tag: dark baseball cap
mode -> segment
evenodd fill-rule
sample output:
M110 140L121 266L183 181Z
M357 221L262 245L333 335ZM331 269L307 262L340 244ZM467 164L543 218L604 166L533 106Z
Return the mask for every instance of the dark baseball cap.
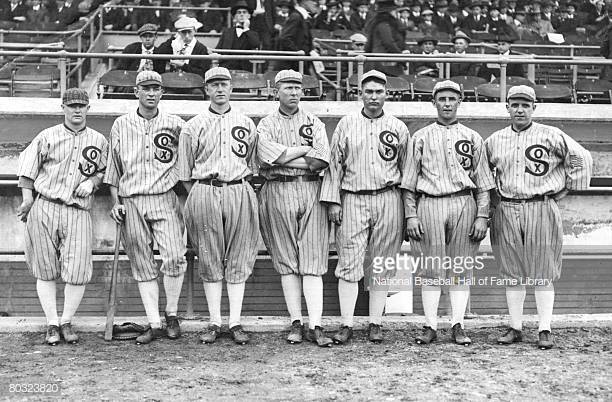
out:
M62 99L62 104L67 105L73 105L77 104L84 105L89 105L89 98L88 94L85 90L78 88L68 88L64 93Z

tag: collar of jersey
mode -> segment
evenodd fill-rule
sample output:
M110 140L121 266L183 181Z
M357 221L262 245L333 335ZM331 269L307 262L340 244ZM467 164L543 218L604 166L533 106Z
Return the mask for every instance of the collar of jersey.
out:
M532 126L533 125L533 121L531 122L530 122L528 126L527 126L523 129L520 131L516 131L513 126L511 123L511 127L510 125L512 131L517 133L522 132L529 130Z
M87 128L86 126L81 129L82 130L76 131L75 131L70 128L64 123L63 124L64 126L67 131L75 135L77 135L84 132Z
M144 119L148 119L147 118L143 116L140 112L138 108L137 109L136 111L138 116ZM156 112L156 113L152 118L152 119L157 117L159 114L159 108Z
M458 124L458 120L456 120L448 124L444 124L437 120L436 119L436 124L438 124L438 125L446 127L447 126L457 125Z
M380 115L373 118L371 118L365 114L364 109L363 107L361 110L361 115L367 119L371 120L378 119L384 116L384 110L381 110L381 114Z
M300 108L296 109L295 113L294 113L290 115L284 112L279 108L278 111L280 115L285 117L289 117L289 118L298 114L299 110L299 109Z
M213 110L211 106L210 105L208 111L213 114L217 115L221 115L229 113L231 110L231 105L226 112L222 113L218 113L217 111Z

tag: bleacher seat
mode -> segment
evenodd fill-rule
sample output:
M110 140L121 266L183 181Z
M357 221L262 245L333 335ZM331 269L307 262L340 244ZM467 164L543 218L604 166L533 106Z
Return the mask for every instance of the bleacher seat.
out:
M13 96L40 97L59 97L60 91L59 85L60 73L58 67L47 65L32 65L30 66L23 66L18 68L13 75L12 86Z
M556 102L565 101L567 102L572 100L572 96L573 94L570 86L563 85L557 84L551 84L547 85L538 85L534 86L534 88L538 102L543 102L554 101Z
M579 103L612 103L612 83L606 80L594 79L579 79L576 83L574 90L574 99Z
M455 76L450 78L450 80L460 85L462 89L464 98L470 99L474 99L475 95L476 87L487 82L487 80L483 78L474 76Z

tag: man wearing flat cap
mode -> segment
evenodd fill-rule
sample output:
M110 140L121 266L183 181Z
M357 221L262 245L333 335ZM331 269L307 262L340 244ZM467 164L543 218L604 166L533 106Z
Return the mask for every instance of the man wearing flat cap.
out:
M157 26L150 24L145 24L137 31L141 41L132 43L125 47L122 53L125 54L137 54L150 55L155 53L155 41L157 37ZM153 70L153 60L144 58L140 59L129 59L120 59L117 65L117 70L127 70L134 71Z
M401 187L405 192L406 235L410 240L414 256L431 260L417 275L424 279L421 291L425 320L424 332L415 339L418 344L429 344L437 338L437 313L442 283L447 280L453 281L450 287L452 341L461 345L470 345L471 339L465 334L463 323L469 296L469 283L474 274L475 260L479 245L486 235L489 215L489 192L495 185L487 160L482 138L478 133L458 122L457 112L462 100L461 88L456 82L446 80L436 84L432 92L432 102L437 111L437 121L417 131L409 141L407 166L403 173ZM444 260L453 261L454 267L443 264Z
M363 108L359 111L343 117L338 124L332 137L330 168L325 172L320 200L327 204L329 220L336 225L336 246L339 260L334 274L338 279L338 290L342 322L340 329L333 337L335 344L344 344L352 338L354 311L359 289L359 281L365 277L364 285L369 291L369 316L368 339L376 344L383 341L382 326L382 316L386 301L388 288L385 282L394 273L380 262L390 258L395 258L400 251L404 230L404 210L401 193L398 187L401 182L402 172L406 169L409 131L402 121L384 112L383 108L387 94L387 76L380 71L372 70L363 75L361 80ZM366 249L370 250L374 262L364 267Z
M436 63L428 62L425 60L411 63L411 68L413 72L420 76L439 77L439 65ZM419 54L435 56L439 53L436 47L438 40L431 36L425 36L416 41L420 48L420 51L415 52L415 54Z
M102 134L86 126L86 119L89 108L89 97L86 91L76 88L69 88L63 94L61 106L64 114L64 122L40 132L20 155L18 173L23 199L17 210L18 217L25 222L25 257L28 268L36 280L36 291L47 321L46 344L55 345L63 339L69 343L77 343L79 338L72 328L71 321L79 306L87 284L92 278L92 254L93 232L91 212L94 192L100 187L106 168L108 142ZM56 305L56 281L59 277L65 282L64 293L64 306L60 319Z
M421 12L421 22L418 26L418 30L425 35L430 36L437 34L439 30L437 26L433 21L434 12L430 9L427 8Z
M467 57L468 55L467 50L471 41L470 37L461 31L458 31L451 40L454 46L454 53L450 53L455 56L462 56ZM477 64L469 63L450 63L450 77L461 76L471 76L476 75L477 71Z
M261 174L266 180L260 192L260 220L262 237L270 253L275 270L281 275L281 282L291 322L291 328L287 341L293 344L302 342L303 338L322 347L329 347L333 341L324 334L321 321L323 308L323 284L322 277L327 271L329 242L328 238L329 226L326 207L319 202L321 183L321 172L329 165L330 149L324 124L316 116L300 108L300 99L302 95L302 74L292 70L282 70L275 77L275 94L279 100L279 108L261 120L258 126L258 142L257 151ZM308 327L304 328L302 316L302 293L305 299L308 311Z
M586 190L589 186L592 173L593 160L590 153L568 135L558 128L534 122L532 117L536 107L536 95L533 88L523 85L513 87L508 91L506 107L512 121L509 126L493 133L485 142L487 157L495 176L498 203L492 213L491 230L491 243L496 262L506 285L506 297L510 318L510 326L504 335L497 339L499 344L510 344L522 341L522 315L527 283L535 285L535 298L539 322L538 348L548 349L554 346L551 331L551 323L555 295L554 283L561 276L562 264L563 224L558 202L571 190Z
M199 21L191 17L183 16L173 24L177 32L173 37L164 42L156 49L155 54L166 54L186 56L193 55L209 55L207 47L198 41L195 37L196 31L203 26ZM209 60L170 59L172 60L155 59L154 62L154 70L160 74L162 74L167 71L182 71L197 74L204 77L205 72L209 69L211 64Z
M219 335L222 322L221 307L223 284L225 279L229 304L229 331L236 344L247 344L251 338L241 327L241 313L246 281L252 273L258 250L259 231L257 199L249 181L257 170L255 158L256 129L252 119L230 107L232 84L230 72L225 67L213 67L205 73L205 91L211 101L208 109L194 117L186 124L180 138L178 171L180 179L189 194L185 206L185 217L188 234L198 257L199 273L202 280L210 317L209 328L200 336L200 342L208 344L214 343Z
M220 49L251 50L255 50L259 48L260 44L260 38L258 33L250 28L251 25L250 20L252 11L244 0L239 0L231 7L234 23L232 27L224 29L216 47ZM219 65L225 67L231 70L241 70L252 71L253 64L247 59L242 60L222 60Z

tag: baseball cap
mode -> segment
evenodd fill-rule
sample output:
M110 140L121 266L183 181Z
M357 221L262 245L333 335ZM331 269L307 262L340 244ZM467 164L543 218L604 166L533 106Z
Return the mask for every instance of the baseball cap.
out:
M537 101L536 100L535 90L531 87L524 85L518 85L510 88L507 95L507 101L511 98L520 98L527 99L533 102Z
M275 85L282 82L296 82L301 84L303 79L302 74L293 70L280 70L276 75L274 80L275 84Z
M451 90L456 92L461 95L461 88L459 84L450 80L447 80L436 83L432 91L432 96L434 96L435 98L436 93L443 90Z
M367 41L367 37L364 35L360 33L356 33L352 35L351 34L350 39L351 41L357 43L366 43Z
M85 90L78 88L68 88L64 93L62 99L62 104L67 105L79 104L82 105L89 105L89 98L88 94Z
M154 24L150 23L146 23L139 28L137 32L139 36L143 35L145 33L157 33L157 26Z
M175 21L174 26L177 31L180 31L188 29L193 29L197 31L197 30L203 26L202 22L201 24L197 19L190 17L184 16Z
M228 69L224 67L214 67L206 71L204 81L205 83L215 79L231 80L231 75Z
M367 79L373 77L383 81L386 85L387 81L387 78L385 74L379 71L375 70L371 70L362 75L361 84Z
M153 84L157 84L162 85L162 78L160 74L154 71L144 70L137 74L136 81L136 86L141 85Z

